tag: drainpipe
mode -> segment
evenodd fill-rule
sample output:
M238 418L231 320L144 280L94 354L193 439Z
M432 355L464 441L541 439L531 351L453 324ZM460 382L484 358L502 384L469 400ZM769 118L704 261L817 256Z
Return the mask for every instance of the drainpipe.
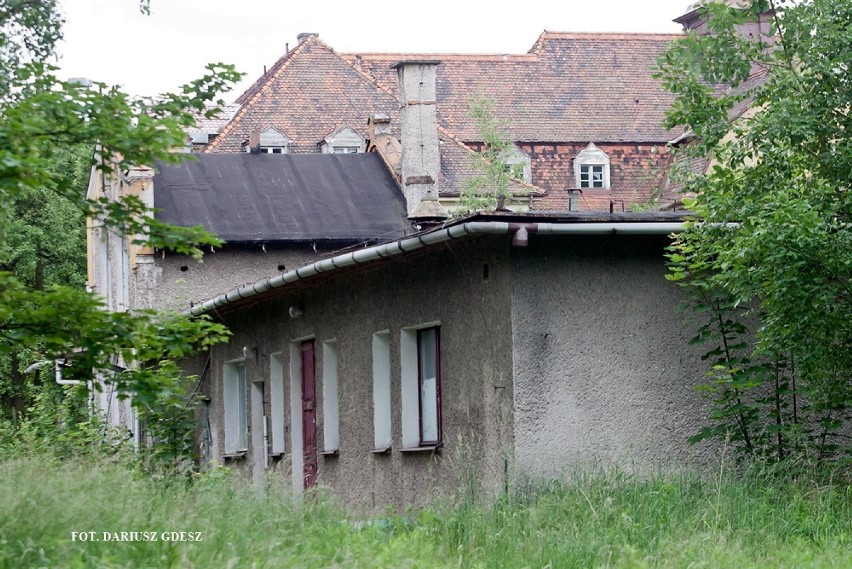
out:
M61 366L65 363L65 358L56 358L53 363L55 367L55 380L58 385L79 385L85 382L81 380L69 380L63 379ZM50 360L44 360L39 362L34 363L24 370L24 374L29 374L50 364Z
M55 379L57 384L64 385L79 385L85 383L80 380L69 380L63 379L62 372L62 366L65 362L65 359L61 358L57 358L55 361Z
M420 249L432 245L472 235L497 234L513 234L513 242L522 247L526 240L521 230L527 234L552 235L663 235L682 232L685 228L685 222L601 222L579 223L514 223L493 221L485 222L472 221L443 229L340 255L264 279L224 293L194 306L184 313L189 316L204 314L218 308L316 275Z

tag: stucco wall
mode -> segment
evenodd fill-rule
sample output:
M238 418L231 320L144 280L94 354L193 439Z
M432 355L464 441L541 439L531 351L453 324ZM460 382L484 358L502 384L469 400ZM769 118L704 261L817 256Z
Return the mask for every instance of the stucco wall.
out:
M558 475L563 468L589 463L620 464L641 468L674 467L692 462L703 463L713 458L713 446L689 446L685 439L703 427L709 408L693 387L704 378L699 358L701 348L686 345L695 328L677 308L684 296L675 285L663 279L665 237L609 236L558 238L533 235L528 248L512 250L512 299L515 393L515 455L520 472L536 475Z
M260 245L244 246L227 246L214 252L206 251L201 262L187 256L172 253L158 254L153 257L155 269L148 269L146 278L139 281L135 294L140 304L150 297L154 307L160 308L164 307L181 310L189 308L190 302L204 301L224 291L276 274L279 264L290 270L325 257L332 249L319 246L315 252L311 244L282 247L267 245L265 252ZM147 291L156 290L153 296Z
M243 347L248 347L246 364L248 380L261 378L268 383L271 353L281 353L284 359L287 426L292 430L289 373L290 346L298 339L312 337L316 339L317 395L319 449L323 449L323 383L322 342L333 339L337 340L339 377L340 455L319 458L318 484L329 489L351 507L377 511L388 505L403 508L453 496L468 473L474 472L478 488L494 492L502 486L505 458L511 451L512 355L508 236L454 244L442 250L387 263L366 272L345 274L275 300L271 300L223 317L235 335L228 345L213 349L212 381L208 385L217 451L222 455L222 380L225 361L241 357ZM436 453L401 453L400 329L440 321L444 449ZM372 335L382 330L390 330L391 376L392 450L386 454L373 454ZM269 477L272 484L290 487L286 479L293 448L288 434L285 454ZM247 457L229 462L249 475L253 460L250 449ZM290 319L287 309L295 303L304 308L302 317ZM268 415L270 391L266 388L265 407Z

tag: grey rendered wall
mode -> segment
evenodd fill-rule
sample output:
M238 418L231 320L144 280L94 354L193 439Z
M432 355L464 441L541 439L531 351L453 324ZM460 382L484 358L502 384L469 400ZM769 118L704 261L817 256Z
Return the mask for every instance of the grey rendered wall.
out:
M667 242L665 237L609 236L554 238L532 236L529 248L512 250L512 299L515 394L515 454L519 470L524 474L554 476L574 465L617 463L641 469L706 463L712 456L714 447L688 445L685 439L703 426L709 408L693 387L703 378L699 348L686 345L695 328L677 308L683 297L675 285L665 280L663 249Z
M340 455L319 458L318 483L355 509L380 510L389 505L400 508L452 497L469 474L474 473L477 490L493 492L502 487L505 460L511 454L512 354L508 237L454 243L443 250L388 263L367 272L345 274L336 279L224 316L234 335L229 344L213 349L212 381L206 387L211 398L211 412L218 454L222 455L222 376L224 362L241 356L243 346L248 347L247 372L249 379L263 378L268 385L271 353L282 352L286 371L292 342L309 336L316 339L317 393L319 448L323 449L322 342L337 339L339 377ZM401 453L400 376L400 329L439 320L441 328L442 403L444 448L438 453ZM373 454L372 347L373 332L390 330L392 427L393 449L387 454ZM289 491L289 464L292 450L288 433L286 453L270 475L270 483ZM249 475L253 460L250 456L229 462ZM289 379L284 380L288 427L292 428ZM288 309L293 303L304 307L304 314L298 319L289 318ZM269 414L269 391L267 387L264 406Z
M140 306L164 307L179 310L188 309L191 302L200 302L226 291L261 279L279 272L278 266L283 265L288 270L313 262L327 255L332 249L320 247L315 251L310 244L279 247L268 245L265 251L259 246L228 246L215 252L206 251L201 262L187 256L170 253L154 255L154 268L146 265L144 281L140 275L135 293Z

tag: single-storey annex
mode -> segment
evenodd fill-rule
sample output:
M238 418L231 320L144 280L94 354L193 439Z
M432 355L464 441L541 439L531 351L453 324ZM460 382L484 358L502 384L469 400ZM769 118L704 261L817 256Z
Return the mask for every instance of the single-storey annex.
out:
M473 215L399 240L343 254L224 293L192 308L226 323L234 333L229 343L213 348L202 389L209 398L203 438L213 460L235 466L258 481L287 479L296 495L320 484L356 508L420 505L455 491L472 470L483 493L496 492L516 476L558 476L563 469L586 462L621 463L643 469L706 460L685 439L701 426L707 407L690 382L702 375L697 349L686 344L693 331L676 307L683 298L678 287L664 279L664 248L689 216L685 214L498 213Z

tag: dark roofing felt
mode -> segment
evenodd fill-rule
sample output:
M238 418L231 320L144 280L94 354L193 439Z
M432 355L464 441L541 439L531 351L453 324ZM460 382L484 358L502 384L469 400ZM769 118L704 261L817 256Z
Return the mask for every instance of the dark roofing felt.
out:
M195 155L195 159L186 159L177 164L157 164L157 173L154 179L156 217L162 221L181 226L201 225L224 240L234 242L314 241L358 241L371 239L390 240L403 236L409 228L403 196L377 154L332 155L328 154L277 155L240 153Z

